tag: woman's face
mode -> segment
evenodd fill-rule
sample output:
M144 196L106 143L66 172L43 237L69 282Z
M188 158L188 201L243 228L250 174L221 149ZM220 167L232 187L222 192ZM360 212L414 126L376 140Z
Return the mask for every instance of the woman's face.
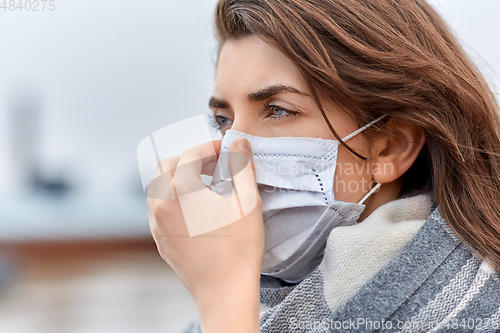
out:
M336 139L329 129L304 80L296 66L280 51L254 36L242 40L226 42L222 47L219 59L214 93L209 103L222 133L230 129L261 137L307 137L329 139ZM371 178L363 166L364 162L355 157L340 145L335 180L334 191L336 199L351 202L358 202L370 189ZM329 97L323 96L321 102L330 122L340 137L344 137L358 129L357 125L343 109ZM349 141L349 146L362 155L368 156L367 142L362 135L358 135Z

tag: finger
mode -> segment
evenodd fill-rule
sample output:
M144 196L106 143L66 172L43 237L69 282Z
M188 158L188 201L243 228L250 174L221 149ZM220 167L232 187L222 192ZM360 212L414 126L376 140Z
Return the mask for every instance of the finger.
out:
M254 167L251 154L251 149L248 140L245 138L239 138L232 143L230 147L229 158L229 167L233 180L234 191L240 204L242 215L246 215L252 211L257 204L259 197L256 181L255 167Z
M216 163L217 155L215 151L213 142L206 142L206 143L196 146L187 150L182 154L176 169L173 180L176 192L180 196L202 190L207 190L206 186L202 181L200 176L204 165Z
M163 159L157 164L156 169L156 176L159 176L170 171L174 173L175 173L175 169L177 166L179 162L181 155L177 155L172 157L171 157L164 159Z
M150 198L159 199L174 200L176 197L175 191L172 180L175 173L175 169L180 159L181 155L177 155L166 159L161 160L157 165L156 170L156 177L147 185L146 190L146 195Z
M213 140L212 142L215 154L216 155L211 155L211 156L202 160L202 164L203 164L201 172L202 175L206 175L213 176L217 163L217 162L221 148L221 140Z
M156 170L156 177L146 188L146 193L148 197L159 199L176 199L177 197L176 191L173 185L173 178L182 155L179 155L161 160L157 165ZM212 176L216 167L217 157L221 148L221 140L213 140L212 142L214 154L211 155L202 159L202 167L201 174ZM202 149L208 149L210 145L208 145Z
M212 140L213 148L216 154L217 159L219 156L219 155L221 148L222 144L222 140Z

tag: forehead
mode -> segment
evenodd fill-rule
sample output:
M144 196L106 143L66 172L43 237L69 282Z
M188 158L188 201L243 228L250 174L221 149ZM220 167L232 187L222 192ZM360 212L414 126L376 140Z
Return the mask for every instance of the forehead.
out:
M306 92L307 86L296 65L279 50L263 41L254 35L241 40L233 41L227 41L223 46L220 53L218 64L214 96L223 97L228 94L232 94L240 92L246 94L258 90L263 87L277 84L293 86L299 90Z

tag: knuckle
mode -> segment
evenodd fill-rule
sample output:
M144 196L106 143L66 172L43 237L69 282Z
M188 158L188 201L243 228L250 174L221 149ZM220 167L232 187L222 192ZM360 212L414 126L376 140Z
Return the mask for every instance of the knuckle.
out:
M197 179L192 175L184 173L182 175L176 174L176 176L174 176L174 181L175 187L179 196L187 194L194 192L196 192L199 187L199 182L202 180Z
M181 155L176 155L178 156L174 156L160 160L157 165L156 168L156 176L160 175L162 172L166 172L171 170L175 170L175 168L176 168Z
M154 218L157 222L158 223L164 219L167 216L168 212L168 207L166 207L167 205L163 203L159 203L159 204L154 205L153 209L152 214Z
M159 162L159 166L161 166L161 167L164 172L173 169L176 165L174 162L173 158L166 158L168 159L163 159Z

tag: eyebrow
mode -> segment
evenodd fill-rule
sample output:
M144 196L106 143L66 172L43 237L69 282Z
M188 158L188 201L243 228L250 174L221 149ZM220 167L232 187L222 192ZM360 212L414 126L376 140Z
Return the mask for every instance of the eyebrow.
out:
M215 98L216 97L211 97L208 104L211 109L215 109L219 108L223 109L228 108L230 107L229 103L223 100Z
M270 98L278 94L283 92L287 92L299 94L307 96L310 96L308 95L291 86L279 85L274 85L267 87L256 92L248 95L248 100L252 102L256 102L265 100Z
M294 93L306 96L310 96L307 94L302 92L295 88L291 86L281 85L274 85L267 87L253 93L250 93L247 97L250 102L257 102L266 100L280 93L287 92ZM213 97L211 97L209 101L209 107L213 109L216 108L228 108L230 107L229 103L223 100Z

